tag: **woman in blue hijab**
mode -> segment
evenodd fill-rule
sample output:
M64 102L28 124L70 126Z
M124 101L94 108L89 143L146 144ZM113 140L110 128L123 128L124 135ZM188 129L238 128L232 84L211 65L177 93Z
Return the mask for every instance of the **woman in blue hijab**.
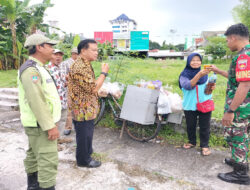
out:
M186 66L179 76L179 86L183 93L183 107L186 120L188 138L189 142L184 144L183 147L184 149L188 149L192 148L196 146L196 130L197 120L199 120L200 134L200 143L201 151L202 155L206 156L211 154L209 147L210 126L211 112L205 113L199 112L196 107L197 101L196 89L196 85L198 86L199 102L203 102L207 100L212 98L212 95L206 95L205 92L206 85L208 81L208 73L212 70L208 69L201 69L202 59L201 55L197 53L193 53L188 56Z

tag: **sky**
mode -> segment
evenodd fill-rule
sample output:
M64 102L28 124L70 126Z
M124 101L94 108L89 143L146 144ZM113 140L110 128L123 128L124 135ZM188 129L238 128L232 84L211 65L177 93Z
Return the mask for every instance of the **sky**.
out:
M167 43L177 44L185 42L185 37L199 36L202 31L225 30L231 25L235 23L232 14L232 10L236 5L240 4L239 0L90 0L86 1L82 0L51 0L51 2L54 6L46 10L45 22L52 20L58 21L58 27L66 32L75 34L79 33L83 33L86 38L94 38L94 31L111 31L112 29L109 21L114 19L124 13L130 18L137 22L137 30L142 31L149 31L149 36L150 40L155 41L161 44L165 39ZM39 3L43 0L31 0L31 4ZM171 29L175 33L170 33Z

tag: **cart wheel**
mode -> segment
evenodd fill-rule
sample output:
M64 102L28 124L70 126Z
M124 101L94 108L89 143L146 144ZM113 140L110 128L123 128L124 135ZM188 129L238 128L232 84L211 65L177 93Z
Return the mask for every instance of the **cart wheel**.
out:
M100 110L95 120L94 121L94 126L96 126L103 117L105 108L105 98L99 98L100 106Z
M158 119L155 124L149 125L142 125L137 123L126 121L125 128L128 134L132 139L142 142L146 142L156 137L158 134L161 128L161 123Z

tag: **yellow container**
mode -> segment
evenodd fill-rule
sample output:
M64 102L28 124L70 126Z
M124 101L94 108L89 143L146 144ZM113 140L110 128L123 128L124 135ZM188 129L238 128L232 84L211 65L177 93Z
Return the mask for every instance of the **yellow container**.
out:
M208 69L213 65L209 64L205 64L207 65L204 65L204 69Z
M148 84L147 88L151 89L155 89L155 86L152 84Z

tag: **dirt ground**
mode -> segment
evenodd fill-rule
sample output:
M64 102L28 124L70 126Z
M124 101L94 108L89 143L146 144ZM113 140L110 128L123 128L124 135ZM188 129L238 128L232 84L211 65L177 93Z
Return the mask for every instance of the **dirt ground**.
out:
M102 166L94 169L82 168L77 167L75 163L75 146L74 133L70 135L72 142L64 143L60 144L61 151L59 153L59 163L56 189L61 190L127 190L132 187L135 190L225 190L245 190L250 189L250 187L225 183L216 178L217 172L227 172L232 169L225 165L222 161L228 152L213 150L213 154L206 158L201 156L198 150L194 149L189 151L180 149L170 145L162 145L155 143L140 143L130 139L125 133L122 139L119 139L119 131L99 127L95 129L93 145L94 149L94 157L102 161ZM0 190L22 190L26 189L26 175L24 170L23 161L27 147L27 138L19 122L4 124L0 124Z

